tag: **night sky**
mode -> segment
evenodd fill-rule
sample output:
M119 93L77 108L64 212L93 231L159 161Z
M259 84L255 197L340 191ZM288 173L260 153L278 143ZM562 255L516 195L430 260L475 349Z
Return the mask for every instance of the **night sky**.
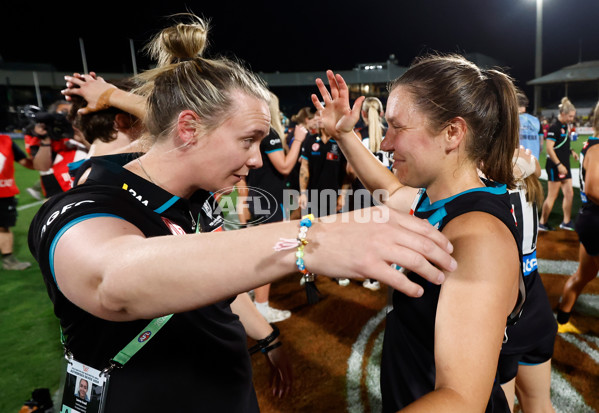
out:
M0 55L7 62L53 63L58 70L70 72L83 70L78 38L83 38L89 70L99 72L132 72L129 39L133 39L137 52L137 63L140 70L147 68L150 63L141 50L146 41L161 28L170 24L167 15L188 10L211 19L208 55L224 54L240 57L256 72L314 71L328 69L347 70L359 63L386 61L390 54L395 54L399 64L406 66L417 56L431 51L485 54L502 61L519 86L534 77L536 8L536 0L466 0L462 1L410 0L384 1L380 0L303 2L295 1L240 2L221 0L186 2L133 2L124 0L120 3L104 2L70 3L69 7L50 0L41 5L25 1L3 1L0 7L1 26ZM543 74L548 73L581 60L599 60L599 0L543 0Z

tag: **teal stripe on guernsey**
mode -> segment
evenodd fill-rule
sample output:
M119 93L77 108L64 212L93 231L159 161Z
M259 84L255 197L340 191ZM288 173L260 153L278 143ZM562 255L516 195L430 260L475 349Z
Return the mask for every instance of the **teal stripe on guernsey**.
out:
M163 213L165 211L169 208L181 198L177 196L173 196L173 197L163 204L163 205L153 211L159 214Z
M501 184L495 187L484 187L474 188L457 194L451 197L440 200L430 204L430 198L427 198L423 203L418 209L418 211L425 212L432 211L441 208L449 202L458 197L465 194L475 192L488 192L492 194L498 195L503 194L507 192L506 186L505 184Z
M75 219L71 221L60 230L55 236L51 244L49 254L49 264L53 279L56 285L60 289L56 281L54 267L54 258L55 250L59 240L66 231L71 228L75 225L86 220L94 218L103 217L112 217L120 219L124 219L116 215L104 213L96 213L82 216Z
M285 208L284 208L283 204L279 204L279 206L281 209L283 217L283 220L287 220L288 219Z
M442 221L443 219L447 214L445 207L442 207L438 209L430 216L427 219L430 224L434 226L438 223Z
M278 149L274 149L269 151L265 151L266 154L275 153L273 152L281 151L284 149L282 148L276 148Z

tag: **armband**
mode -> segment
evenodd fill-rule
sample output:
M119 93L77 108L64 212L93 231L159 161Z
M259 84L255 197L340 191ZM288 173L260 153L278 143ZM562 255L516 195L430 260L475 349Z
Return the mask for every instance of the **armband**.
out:
M259 351L263 352L264 354L277 347L270 346L273 348L268 349L270 344L280 335L280 331L277 326L270 322L270 324L273 330L268 336L261 340L257 340L257 344L252 347L248 350L251 355ZM269 349L266 351L264 350Z
M278 342L271 345L262 349L261 350L262 353L266 355L269 352L281 346L283 342L279 341Z

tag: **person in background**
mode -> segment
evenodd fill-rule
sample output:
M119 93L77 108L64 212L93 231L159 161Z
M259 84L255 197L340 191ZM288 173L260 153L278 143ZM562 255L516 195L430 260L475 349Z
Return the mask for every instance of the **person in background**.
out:
M386 131L383 118L384 114L384 108L382 103L377 97L367 97L362 104L361 115L361 125L356 128L356 134L361 138L363 143L385 167L391 168L392 161L388 152L381 150L381 143L384 138ZM348 199L348 209L359 209L374 206L375 203L370 193L355 175L352 167L349 163L347 166L347 173L352 179L352 192ZM375 291L380 290L380 284L377 280L364 280L362 284L365 288Z
M516 394L523 412L554 413L550 396L551 380L551 364L557 328L552 308L538 270L536 251L538 229L538 213L537 206L543 202L543 190L538 178L542 172L537 159L531 155L531 151L522 147L515 155L514 175L517 180L516 188L509 191L513 211L519 233L523 256L522 270L526 292L526 300L522 309L522 315L516 324L507 327L505 333L506 339L501 350L498 366L500 382L512 411Z
M570 164L570 156L573 156L576 161L578 161L578 154L570 148L570 126L574 119L576 112L576 108L568 98L564 96L559 107L559 115L548 131L546 142L547 159L545 168L547 172L547 195L542 206L541 215L539 222L539 230L544 231L551 231L555 229L548 224L548 220L561 188L563 196L562 207L563 219L559 227L562 229L574 231L574 224L571 219L573 196L572 178Z
M238 201L241 206L248 206L249 216L240 214L240 223L246 225L256 225L289 220L289 213L285 206L290 204L285 200L286 178L296 163L303 143L308 131L300 124L296 125L294 133L294 140L286 152L283 145L284 133L280 118L279 101L276 95L271 92L269 105L271 126L269 135L260 144L260 150L263 163L262 167L250 170L247 178L238 187L239 192ZM259 311L269 323L273 323L283 321L291 316L291 311L275 309L269 305L270 283L254 289L254 303Z
M69 96L72 105L68 117L76 132L81 135L89 146L87 154L85 158L69 164L69 171L75 185L85 177L90 157L132 152L143 152L144 150L141 138L143 131L143 125L140 119L118 108L112 106L93 111L86 110L88 102L80 96ZM131 91L134 85L131 79L120 79L109 83L124 91ZM98 77L94 75L96 82Z
M570 333L581 334L580 330L570 321L571 313L578 298L586 285L597 277L599 270L599 144L599 102L594 109L592 122L594 133L583 146L580 158L581 167L580 182L582 204L575 227L580 242L579 247L579 265L575 273L565 283L559 304L557 315L558 333Z
M325 222L307 217L301 231L297 222L280 222L234 231L222 231L222 219L211 193L227 192L252 170L262 166L259 144L270 133L269 93L261 79L240 64L225 58L203 58L208 26L194 15L189 23L179 23L160 32L149 46L159 66L140 75L141 87L136 91L147 103L144 123L152 143L146 153L122 165L106 157L92 157L91 171L85 183L49 199L36 214L29 231L29 246L39 265L66 338L65 344L76 360L100 370L154 318L172 315L169 321L124 367L112 370L105 409L113 413L136 411L203 411L258 412L245 334L264 343L260 350L267 356L280 350L275 331L257 311L245 292L298 272L299 267L333 277L375 278L411 296L421 296L423 289L389 266L393 262L412 268L434 283L444 282L443 270L454 271L457 265L450 255L453 245L429 224L381 206L372 211L388 215L384 222L357 222L351 214L343 216L344 222ZM95 80L90 74L66 79L80 87ZM239 321L251 308L257 314L248 325ZM237 300L245 298L246 311L231 311ZM298 264L298 247L303 246L304 260ZM337 245L347 245L342 251L334 252ZM255 321L260 329L250 328Z
M347 162L337 143L321 125L320 120L320 115L316 114L313 119L318 130L318 135L310 135L305 139L301 152L301 165L299 179L300 194L299 205L302 210L317 217L321 217L335 214L343 209L347 194L351 186L351 178L347 173ZM344 287L350 285L350 280L345 277L337 279L338 284Z
M526 108L528 107L529 101L526 95L522 91L518 91L517 98L518 96L518 104L520 128L520 143L525 149L529 149L534 157L538 160L541 152L543 140L543 132L538 118L530 114L526 113Z
M40 172L41 184L44 197L47 198L70 189L72 185L72 180L69 170L69 164L86 158L89 145L85 141L73 128L64 111L71 107L71 103L64 101L60 101L60 105L52 105L60 112L39 112L35 114L33 122L26 130L25 145L26 150L33 160L33 167Z
M80 109L86 108L88 103L84 98L76 97L71 100L72 106L69 113L68 118L76 129L80 132L89 145L87 157L100 156L110 154L139 151L141 147L137 145L131 146L135 141L138 145L143 131L142 121L135 116L113 106L101 110L80 112ZM136 86L131 79L117 79L108 82L123 91L129 92Z
M426 219L454 242L454 255L459 267L440 285L422 282L425 294L416 300L397 291L393 292L393 310L387 314L381 364L381 389L384 413L402 410L413 412L509 412L509 406L497 379L497 364L506 326L518 321L525 294L521 270L522 261L519 236L512 213L507 189L515 186L512 158L518 146L518 113L515 87L508 76L496 70L483 70L460 56L431 55L418 59L403 75L390 84L386 112L389 129L381 145L382 150L393 151L395 176L376 159L352 131L360 115L361 97L350 108L348 86L340 75L327 71L330 93L320 78L316 82L322 98L312 95L314 106L321 113L323 128L335 137L361 181L371 191L382 189L389 195L384 204L390 207ZM416 273L407 271L411 279L417 280ZM479 178L479 170L486 176L486 181Z
M296 128L301 127L307 130L309 135L317 133L315 126L314 114L310 107L303 107L295 114L291 116L290 123L287 129L286 137L284 141L286 145L292 144L295 137L295 132ZM301 167L301 158L298 159L291 171L286 178L285 186L288 190L300 192L299 180ZM301 208L298 207L290 211L290 219L299 219L301 216Z
M17 197L19 190L15 181L15 174L14 163L17 163L29 169L33 169L33 162L16 144L9 135L0 134L0 252L2 255L2 268L5 270L24 270L30 267L32 263L21 261L14 256L14 236L10 228L15 226L18 214L17 209Z

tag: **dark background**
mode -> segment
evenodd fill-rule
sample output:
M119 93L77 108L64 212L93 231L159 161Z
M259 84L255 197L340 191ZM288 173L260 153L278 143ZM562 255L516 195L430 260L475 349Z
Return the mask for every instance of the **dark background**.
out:
M141 50L144 44L160 29L172 24L167 15L188 11L210 19L212 28L209 37L208 57L218 54L233 55L243 59L255 72L348 70L360 63L383 62L393 53L399 65L408 66L414 57L431 51L485 54L500 61L520 86L532 97L532 88L526 86L526 82L534 78L536 23L536 0L465 0L461 1L411 0L385 1L381 0L300 2L282 1L211 1L190 2L72 2L66 5L53 2L4 1L0 8L1 28L0 55L5 62L51 63L60 71L70 72L83 70L78 38L83 38L89 70L99 72L132 72L129 38L135 42L138 70L147 69L151 63ZM543 6L543 75L583 60L599 60L599 0L545 0Z

